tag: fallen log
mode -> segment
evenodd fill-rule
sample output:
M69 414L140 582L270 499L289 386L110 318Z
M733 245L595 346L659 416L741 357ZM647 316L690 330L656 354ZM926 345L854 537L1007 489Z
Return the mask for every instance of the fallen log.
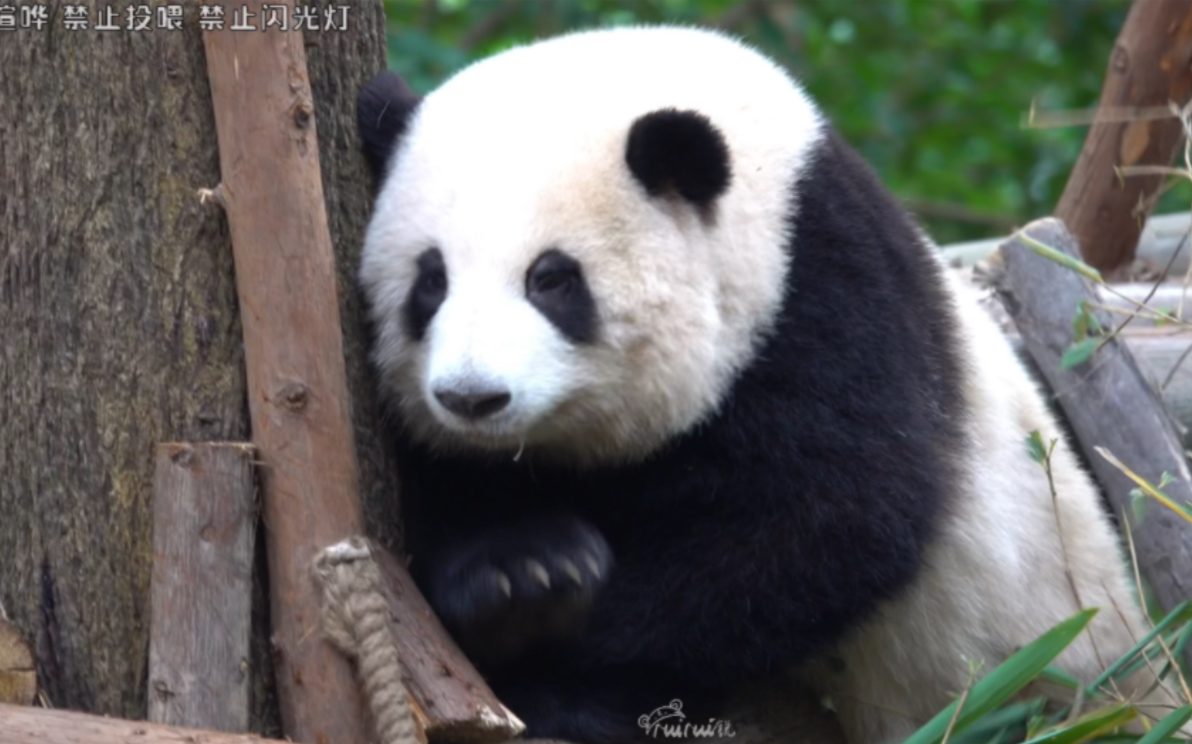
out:
M1192 213L1182 212L1153 216L1147 219L1136 244L1136 257L1144 260L1157 270L1166 267L1174 252L1180 250L1170 268L1170 277L1181 276L1187 271L1192 257L1192 246L1185 244L1192 222ZM1009 238L1002 237L949 244L939 247L946 262L952 267L970 267L990 256Z
M1178 431L1185 449L1192 449L1192 334L1185 333L1164 337L1125 335L1124 339L1144 375L1158 393L1178 425Z
M1112 284L1110 287L1098 286L1096 290L1100 302L1116 311L1118 325L1130 314L1134 316L1126 330L1131 331L1170 322L1157 317L1153 313L1140 309L1138 305L1143 304L1152 311L1158 311L1187 322L1192 322L1192 287L1185 287L1181 282L1170 282L1157 285L1144 282Z
M1017 237L1001 247L1006 269L997 279L997 289L1022 338L1023 345L1048 384L1116 513L1122 516L1134 536L1138 566L1163 608L1169 610L1192 595L1192 525L1159 504L1150 504L1141 520L1132 511L1130 493L1136 485L1095 450L1103 447L1147 480L1157 484L1164 472L1174 478L1165 491L1175 503L1192 503L1192 484L1185 453L1167 409L1141 371L1128 347L1119 339L1108 340L1090 361L1065 371L1059 361L1073 341L1072 316L1080 301L1096 297L1088 280L1073 271L1036 254ZM1059 220L1051 218L1030 223L1024 231L1036 240L1072 256L1078 256L1077 243ZM1114 327L1103 311L1093 311L1105 327Z
M1192 451L1192 333L1181 334L1163 337L1131 334L1124 334L1122 339L1134 358L1144 377L1159 394L1175 422L1177 431L1185 448ZM1033 368L1034 362L1017 332L1008 332L1008 336L1015 351L1023 361ZM1046 380L1040 379L1041 383L1046 384Z

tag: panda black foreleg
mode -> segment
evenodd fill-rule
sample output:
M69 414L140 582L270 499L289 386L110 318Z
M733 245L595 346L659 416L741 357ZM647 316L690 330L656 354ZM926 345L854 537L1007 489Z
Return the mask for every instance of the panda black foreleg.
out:
M600 531L585 521L567 514L540 517L480 531L436 551L421 581L432 605L469 656L482 665L498 665L516 657L531 645L575 638L582 630L594 597L607 580L613 565L613 554Z

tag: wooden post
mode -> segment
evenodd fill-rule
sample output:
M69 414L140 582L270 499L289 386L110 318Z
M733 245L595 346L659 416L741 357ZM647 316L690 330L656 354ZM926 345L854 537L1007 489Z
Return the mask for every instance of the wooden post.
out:
M1150 197L1164 180L1162 176L1133 176L1119 180L1114 166L1139 165L1169 165L1183 134L1181 124L1175 117L1149 120L1094 122L1054 213L1065 222L1079 242L1084 260L1108 275L1129 266L1147 213L1136 214L1136 207ZM1113 49L1106 74L1099 105L1103 111L1186 103L1192 90L1192 0L1135 0Z
M227 213L233 246L241 320L243 327L253 439L261 462L278 695L283 728L290 739L308 744L364 744L371 740L370 724L348 661L321 638L318 601L311 574L313 556L322 547L362 532L362 515L356 492L356 465L346 383L334 264L324 205L313 104L307 75L303 33L274 30L263 32L207 31L204 38L220 150L221 184L217 191ZM261 13L262 1L244 3L251 13Z
M148 688L149 721L243 733L249 721L249 687L246 666L249 655L256 505L252 445L236 443L172 444L157 445L153 507L153 557Z
M0 744L284 744L280 741L249 735L170 726L55 709L16 706L0 704Z
M1175 479L1164 490L1178 504L1192 503L1192 484L1185 453L1166 409L1143 376L1125 344L1113 339L1100 348L1091 361L1069 370L1060 369L1060 357L1073 341L1072 320L1080 301L1096 297L1085 279L1075 272L1036 254L1013 238L1002 247L1006 267L999 288L1004 304L1016 323L1024 345L1048 383L1117 514L1126 518L1134 536L1139 569L1164 608L1170 610L1192 594L1192 525L1158 503L1148 503L1144 520L1139 523L1133 518L1129 495L1135 484L1093 449L1103 446L1134 471L1156 484L1164 471ZM1024 231L1040 242L1076 257L1079 247L1060 221L1050 218L1031 223ZM1112 328L1115 323L1098 311L1103 327Z

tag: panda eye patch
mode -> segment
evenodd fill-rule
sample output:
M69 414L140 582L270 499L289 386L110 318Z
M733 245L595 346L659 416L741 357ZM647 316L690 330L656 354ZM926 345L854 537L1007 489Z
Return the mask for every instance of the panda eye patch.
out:
M562 251L553 248L545 251L537 257L526 273L525 288L527 300L567 338L575 343L588 343L595 339L596 323L595 305L584 277L582 267L578 261Z
M529 292L538 294L553 293L568 293L580 279L578 273L569 267L555 270L542 270L531 275Z
M441 251L437 248L430 248L416 258L417 276L403 307L406 330L413 339L421 341L430 322L446 297L448 286L447 272Z

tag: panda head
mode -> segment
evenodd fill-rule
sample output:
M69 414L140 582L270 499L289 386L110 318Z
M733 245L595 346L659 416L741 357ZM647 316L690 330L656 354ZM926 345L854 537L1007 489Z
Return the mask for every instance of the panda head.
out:
M820 119L801 91L770 61L722 35L688 29L658 28L586 32L514 49L475 64L420 101L392 73L382 73L360 93L361 138L381 185L363 251L360 276L375 327L374 359L382 381L412 435L436 447L528 453L583 465L640 459L715 412L779 313L788 266L793 188L821 132Z

